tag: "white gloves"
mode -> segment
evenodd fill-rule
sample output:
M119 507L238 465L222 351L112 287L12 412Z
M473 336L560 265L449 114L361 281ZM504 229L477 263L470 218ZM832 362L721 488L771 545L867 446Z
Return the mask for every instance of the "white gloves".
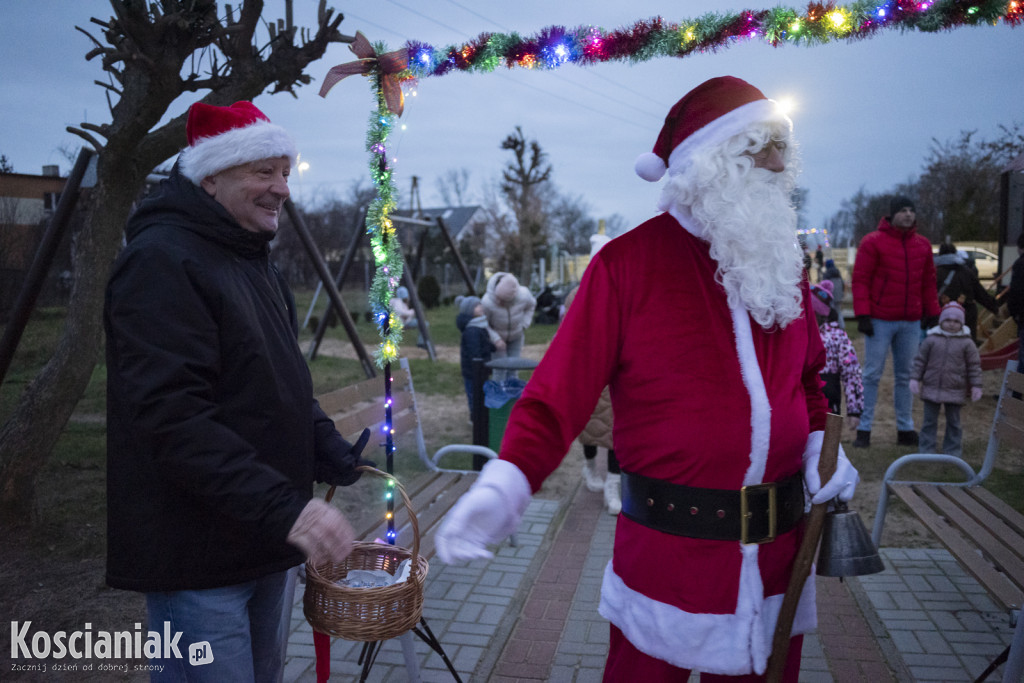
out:
M452 564L477 559L488 559L494 555L486 546L500 541L515 532L531 497L531 490L525 475L514 465L504 460L491 460L484 467L477 480L467 493L463 495L447 514L435 538L437 554L445 563Z
M301 550L315 565L327 561L341 564L351 551L355 538L355 533L346 518L333 506L319 499L311 499L302 510L288 534L287 541Z
M847 458L841 444L839 448L837 466L834 476L822 487L818 471L824 432L820 430L809 433L803 456L804 470L804 480L808 493L812 496L811 500L812 504L824 503L838 496L841 501L849 502L852 498L859 479L859 474Z
M920 384L918 380L911 379L909 382L909 388L912 394L917 395L920 393Z
M982 398L983 392L982 387L972 387L970 395L972 402L976 402Z

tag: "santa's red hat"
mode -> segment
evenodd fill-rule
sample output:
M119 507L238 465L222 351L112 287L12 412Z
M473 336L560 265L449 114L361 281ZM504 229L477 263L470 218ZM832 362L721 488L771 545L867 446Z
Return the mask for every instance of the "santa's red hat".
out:
M725 76L711 79L697 86L676 103L669 112L652 151L641 155L635 163L636 174L650 182L660 180L667 170L682 171L688 165L690 156L699 148L721 143L758 123L778 123L791 130L792 122L779 108L776 102L767 98L760 90L739 78Z
M288 157L293 165L298 155L293 139L282 127L272 124L267 116L250 102L241 101L226 107L205 104L201 102L194 103L189 110L186 128L188 147L181 152L178 159L179 169L183 175L197 185L205 178L228 168L257 160L281 157Z

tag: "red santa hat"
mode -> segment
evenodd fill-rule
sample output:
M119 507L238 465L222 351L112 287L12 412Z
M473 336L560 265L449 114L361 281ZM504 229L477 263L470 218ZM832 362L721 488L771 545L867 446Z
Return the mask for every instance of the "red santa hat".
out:
M271 123L268 117L249 101L239 101L228 107L216 106L197 102L190 107L186 127L188 145L178 157L179 171L197 186L205 178L228 168L258 160L287 156L294 166L297 156L296 146L290 135L281 127Z
M739 78L724 76L711 79L697 86L676 103L667 115L652 152L642 154L635 162L635 171L642 179L652 182L660 180L668 169L682 171L688 164L689 157L697 150L706 146L719 144L758 123L778 123L791 130L792 122L780 109L775 101L768 99L760 90Z

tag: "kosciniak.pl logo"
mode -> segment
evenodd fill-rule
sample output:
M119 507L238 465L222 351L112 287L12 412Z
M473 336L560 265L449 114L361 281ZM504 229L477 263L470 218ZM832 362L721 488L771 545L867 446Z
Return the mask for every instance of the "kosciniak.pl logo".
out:
M142 630L142 623L135 623L132 631L93 631L91 623L85 623L83 629L68 632L63 630L51 633L44 631L31 631L32 621L21 622L11 621L11 660L55 658L60 659L67 657L74 659L158 659L183 658L178 644L183 633L176 631L172 633L169 622L164 622L163 632ZM205 641L189 645L188 660L193 666L213 662L213 655L209 642Z

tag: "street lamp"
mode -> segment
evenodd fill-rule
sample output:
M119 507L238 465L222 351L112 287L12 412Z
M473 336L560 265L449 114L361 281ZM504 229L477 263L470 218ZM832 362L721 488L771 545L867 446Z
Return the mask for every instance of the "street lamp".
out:
M301 153L296 156L297 163L296 168L299 175L299 190L300 198L304 201L303 182L303 173L308 170L310 166L309 163L301 160Z

